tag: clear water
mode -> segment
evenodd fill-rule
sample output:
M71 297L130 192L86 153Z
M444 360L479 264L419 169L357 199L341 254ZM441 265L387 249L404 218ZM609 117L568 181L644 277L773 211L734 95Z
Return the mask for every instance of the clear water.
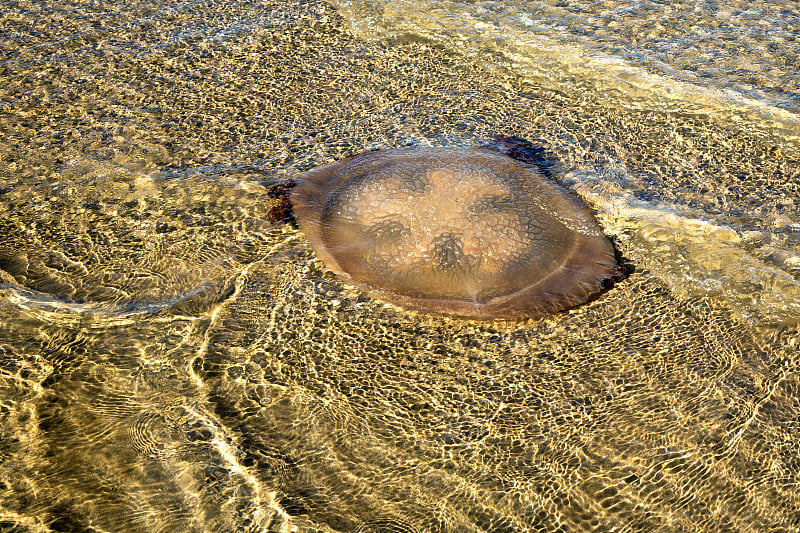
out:
M793 531L800 529L800 381L797 352L800 311L800 45L800 11L793 2L577 2L256 2L0 2L0 531ZM327 273L299 231L267 222L266 186L347 154L384 146L475 146L497 133L518 134L548 149L556 177L583 195L636 272L592 304L533 322L475 322L415 314L369 299Z

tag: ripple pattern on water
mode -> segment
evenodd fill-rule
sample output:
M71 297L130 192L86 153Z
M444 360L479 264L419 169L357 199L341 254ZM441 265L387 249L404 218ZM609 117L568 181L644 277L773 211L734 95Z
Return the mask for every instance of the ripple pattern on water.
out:
M800 528L797 276L800 170L796 103L796 14L787 3L668 5L599 3L527 4L508 19L508 4L426 4L423 19L443 24L429 31L376 29L380 39L365 39L346 8L289 0L102 4L78 0L61 5L7 0L0 13L0 167L0 529L16 531L611 531L792 531ZM479 323L421 316L380 303L339 282L316 260L300 231L267 223L267 186L352 153L385 147L479 146L498 133L522 136L542 148L550 174L585 198L635 269L631 277L588 306L538 321ZM380 16L408 20L407 3L394 2Z

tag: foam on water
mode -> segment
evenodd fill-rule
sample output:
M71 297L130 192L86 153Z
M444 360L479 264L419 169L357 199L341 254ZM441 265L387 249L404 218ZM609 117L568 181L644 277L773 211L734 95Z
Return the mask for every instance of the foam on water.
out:
M610 234L616 236L631 261L663 280L674 293L686 298L709 297L725 301L737 317L758 322L797 323L800 319L800 249L795 242L780 238L786 233L800 235L800 223L783 216L772 220L772 225L759 231L736 225L729 216L705 217L680 205L639 199L619 185L625 182L623 171L618 167L613 170L595 168L574 170L565 176L566 180L597 209L598 218Z

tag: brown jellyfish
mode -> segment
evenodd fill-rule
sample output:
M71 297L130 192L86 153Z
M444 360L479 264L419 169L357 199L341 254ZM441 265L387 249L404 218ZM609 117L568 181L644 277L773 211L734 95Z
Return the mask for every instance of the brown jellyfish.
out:
M317 256L335 273L375 297L410 309L468 318L532 318L588 302L626 274L616 259L614 247L581 199L548 178L533 146L518 138L498 137L493 144L480 148L419 148L378 150L355 155L298 175L296 179L273 187L269 195L282 200L270 211L273 219L294 220L308 238Z

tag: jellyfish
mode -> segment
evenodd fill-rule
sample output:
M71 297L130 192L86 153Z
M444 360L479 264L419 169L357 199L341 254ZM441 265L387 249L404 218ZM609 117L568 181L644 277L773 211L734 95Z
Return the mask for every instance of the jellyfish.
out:
M580 305L598 296L626 274L614 247L588 207L578 196L549 178L542 165L531 163L531 152L513 138L501 138L501 142L479 148L410 148L377 150L351 156L301 174L294 179L271 188L270 195L280 199L270 212L273 219L294 220L326 267L371 296L413 310L473 319L512 318L533 318Z

